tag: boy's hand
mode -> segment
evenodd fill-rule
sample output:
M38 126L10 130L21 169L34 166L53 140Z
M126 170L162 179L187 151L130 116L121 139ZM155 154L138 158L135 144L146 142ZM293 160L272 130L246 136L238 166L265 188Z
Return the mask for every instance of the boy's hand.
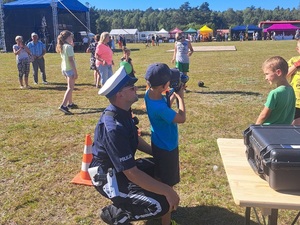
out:
M294 63L294 66L298 68L300 67L300 60L298 60L298 61Z

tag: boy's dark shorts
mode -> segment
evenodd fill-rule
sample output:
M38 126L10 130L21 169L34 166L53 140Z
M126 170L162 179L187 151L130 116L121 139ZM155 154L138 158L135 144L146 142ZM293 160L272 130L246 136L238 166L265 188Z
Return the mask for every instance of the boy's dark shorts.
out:
M169 186L173 186L178 183L179 183L180 179L179 158L179 154L178 147L177 147L171 151L163 150L156 146L152 143L152 149L155 165L155 176L162 182L169 185Z

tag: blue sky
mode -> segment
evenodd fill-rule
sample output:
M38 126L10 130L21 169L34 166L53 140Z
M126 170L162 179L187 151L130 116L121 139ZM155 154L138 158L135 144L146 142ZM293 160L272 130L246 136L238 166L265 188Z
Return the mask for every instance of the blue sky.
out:
M300 4L300 0L284 0L280 1L270 0L250 0L252 1L244 0L227 0L229 1L219 0L208 1L186 0L123 0L111 1L89 0L85 0L87 1L79 0L84 4L89 1L90 6L99 9L136 9L145 10L150 7L154 9L176 8L177 9L185 2L189 2L191 7L195 7L199 6L204 2L209 2L209 8L214 11L225 11L229 8L233 8L235 10L242 10L253 5L257 8L269 9L272 10L278 6L285 9L290 8L290 9L294 8L298 8L299 4Z

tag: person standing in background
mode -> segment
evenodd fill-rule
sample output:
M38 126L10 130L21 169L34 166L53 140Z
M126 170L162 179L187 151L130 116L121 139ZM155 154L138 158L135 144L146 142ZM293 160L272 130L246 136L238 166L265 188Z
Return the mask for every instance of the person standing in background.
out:
M131 50L127 48L124 47L123 50L123 58L122 56L120 65L122 66L123 65L127 65L123 63L127 62L130 66L130 68L129 68L125 66L126 71L129 76L134 77L135 77L135 72L133 68L132 59L131 57L130 59L130 56Z
M111 49L108 44L109 40L109 34L108 32L105 32L101 33L100 39L95 51L96 65L100 74L101 78L100 82L103 87L104 84L108 78L112 76L113 72L112 67L114 65L113 58L113 53Z
M156 41L156 46L159 46L159 38L160 40L159 35L156 35L155 39Z
M146 35L146 40L145 47L149 47L149 37L150 36Z
M300 55L298 55L293 57L288 61L289 71L288 69L287 79L290 79L291 81L290 83L294 90L296 98L295 113L294 119L292 123L292 125L300 125ZM299 54L300 54L300 40L297 40L296 49Z
M153 33L152 35L152 39L151 37L152 41L152 46L155 46L155 37Z
M18 69L19 74L19 78L20 88L22 89L24 88L23 83L23 78L24 76L25 88L31 89L29 88L31 88L28 84L28 79L30 68L29 56L31 53L29 49L26 45L23 44L23 40L22 36L16 36L15 39L16 43L17 44L13 45L13 51L16 56L17 67Z
M111 36L111 48L113 52L115 49L115 40L114 36Z
M82 40L84 50L83 48L83 52L87 52L86 51L89 45L89 40L88 36L84 36Z
M36 32L35 34L34 31L31 35L32 41L30 41L27 45L27 46L31 52L34 60L32 62L33 74L34 80L34 84L38 84L38 70L39 68L42 76L42 83L44 84L48 84L46 77L45 66L45 61L44 56L46 53L46 48L45 44L40 41L38 36Z
M58 35L57 40L56 52L61 54L60 55L62 60L61 66L62 74L66 77L68 86L64 96L63 101L59 109L67 115L72 115L73 113L69 111L69 108L74 109L79 107L77 105L73 103L72 94L74 89L75 83L75 81L78 77L75 60L74 55L74 51L73 47L74 47L73 37L74 37L73 33L67 30L64 30Z
M100 81L100 74L98 70L96 65L96 61L95 54L96 48L100 39L100 35L98 34L97 34L94 36L94 40L96 40L90 44L86 51L87 53L91 53L90 60L90 70L93 70L94 72L94 83L97 89L99 87Z
M119 49L122 49L123 45L123 39L122 35L119 35L118 43L119 47Z
M126 37L127 36L123 35L123 44L122 48L126 47Z
M107 44L108 44L108 45L112 50L112 41L111 36L109 36L109 40Z
M189 58L193 53L193 48L189 40L185 39L184 34L183 36L182 32L178 32L175 36L176 42L175 42L173 58L172 59L172 63L176 62L176 67L178 70L186 75L187 75L187 72L189 72Z

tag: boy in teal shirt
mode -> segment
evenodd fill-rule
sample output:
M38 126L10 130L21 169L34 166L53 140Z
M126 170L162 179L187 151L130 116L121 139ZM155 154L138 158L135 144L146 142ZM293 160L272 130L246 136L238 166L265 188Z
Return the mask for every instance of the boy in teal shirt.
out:
M178 110L176 111L169 107L167 103L168 101L162 93L168 90L170 83L172 73L180 73L177 69L171 70L166 64L158 63L154 63L149 66L146 72L145 78L150 88L145 92L145 102L148 115L151 125L151 141L152 151L155 163L155 175L158 180L172 187L180 181L178 143L178 130L177 123L184 123L186 119L186 114L184 100L184 84L179 91L174 93L171 97L170 103L177 98L178 102ZM176 224L175 220L171 220L171 211L162 217L162 225Z

